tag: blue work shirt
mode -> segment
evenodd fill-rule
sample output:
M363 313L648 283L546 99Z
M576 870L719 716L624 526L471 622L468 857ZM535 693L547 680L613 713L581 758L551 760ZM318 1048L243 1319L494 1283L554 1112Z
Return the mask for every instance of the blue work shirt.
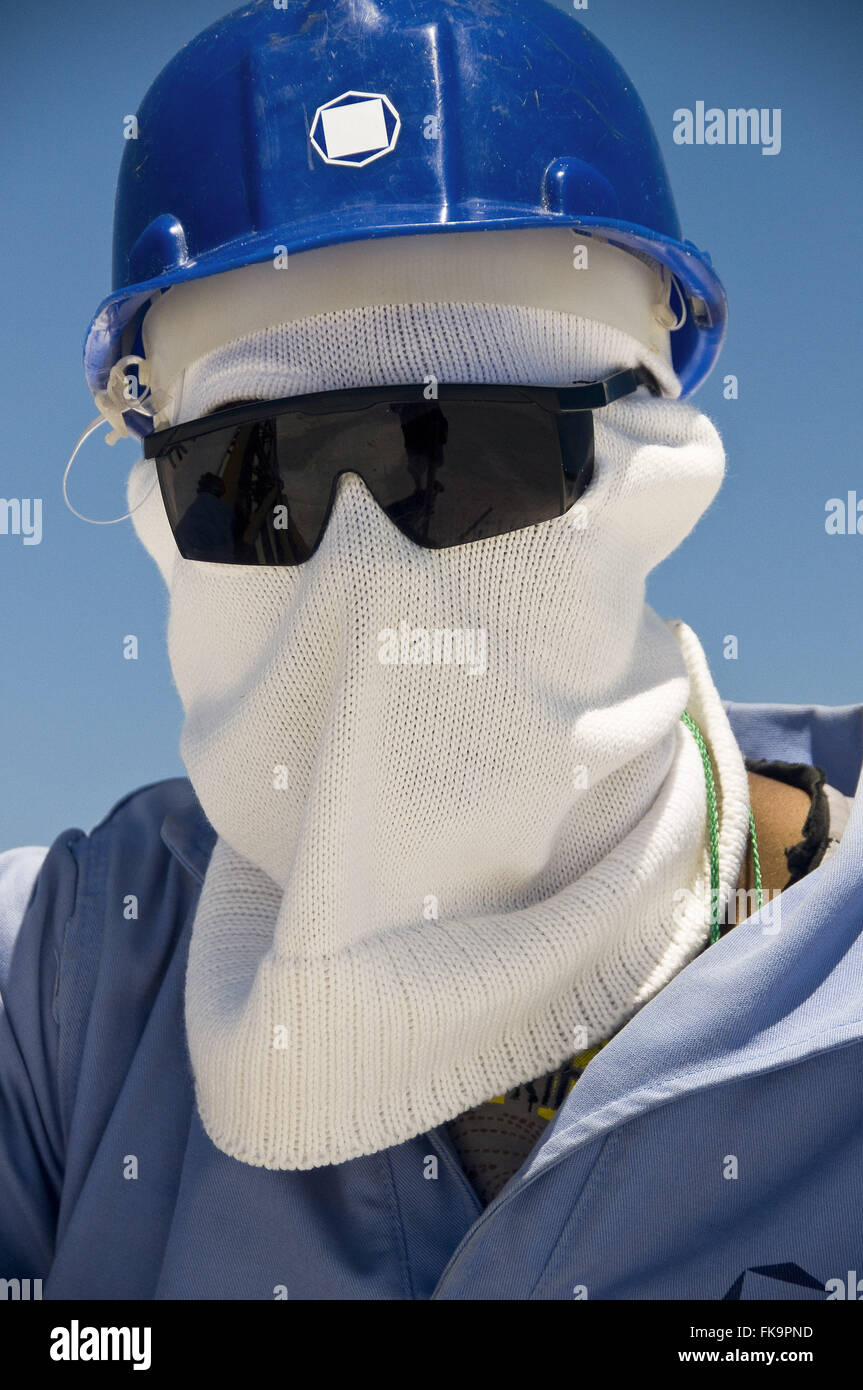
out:
M444 1126L375 1155L309 1171L271 1171L242 1164L213 1147L198 1119L184 1029L184 976L193 917L214 836L187 782L176 778L131 793L89 836L76 829L58 836L32 882L33 861L7 855L0 883L0 986L6 1011L0 1019L0 1279L42 1279L45 1299L274 1299L827 1299L841 1285L863 1297L863 797L857 796L838 852L782 896L781 931L768 926L763 908L684 968L593 1060L520 1170L484 1210L464 1174ZM840 792L855 793L863 760L863 708L728 705L732 725L745 756L818 764Z

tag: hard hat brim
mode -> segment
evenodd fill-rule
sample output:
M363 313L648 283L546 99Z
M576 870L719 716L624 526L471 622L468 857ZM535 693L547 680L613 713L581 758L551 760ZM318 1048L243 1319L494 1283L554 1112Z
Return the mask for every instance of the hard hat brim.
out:
M446 220L430 220L428 207L400 208L400 223L381 223L373 210L364 223L362 215L324 219L306 227L271 228L252 237L237 238L202 256L185 259L147 280L114 290L100 305L84 338L84 368L91 392L105 391L112 366L126 351L131 351L136 322L153 297L177 285L272 259L282 247L290 254L321 247L376 238L422 234L552 227L566 227L605 239L609 243L652 259L672 273L686 302L686 322L672 334L672 355L684 398L692 395L706 378L717 360L725 337L728 315L726 294L707 253L692 245L635 224L603 217L583 216L479 202L456 210L450 208ZM148 416L131 410L123 417L131 433L143 438L152 427Z

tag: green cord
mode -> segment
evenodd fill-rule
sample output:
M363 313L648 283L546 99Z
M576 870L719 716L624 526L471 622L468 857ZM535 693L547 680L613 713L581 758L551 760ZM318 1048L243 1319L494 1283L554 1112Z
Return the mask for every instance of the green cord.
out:
M750 807L749 819L755 879L757 898L757 905L760 910L762 904L762 881L760 861L753 813Z
M680 718L692 733L701 756L705 776L708 816L711 893L710 944L715 944L720 938L719 909L720 890L719 875L719 826L714 773L709 751L700 729L688 712L684 711ZM750 807L749 818L758 909L762 907L762 880L754 818Z
M711 902L710 931L710 945L720 940L719 911L720 886L719 881L719 858L718 843L719 833L715 783L711 758L701 731L688 712L684 711L681 718L692 733L702 759L706 785L710 856Z

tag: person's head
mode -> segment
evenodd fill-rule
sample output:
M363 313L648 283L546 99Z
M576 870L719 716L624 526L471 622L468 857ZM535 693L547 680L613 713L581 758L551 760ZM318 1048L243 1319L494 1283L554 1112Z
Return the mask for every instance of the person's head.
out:
M655 985L701 925L687 919L669 948L666 919L679 862L701 856L692 790L703 776L697 751L684 751L685 785L674 781L693 662L644 601L645 577L686 535L720 486L724 454L714 427L686 401L715 360L724 330L725 298L706 257L682 240L658 148L640 101L614 60L583 26L543 0L291 0L283 10L258 0L188 44L158 79L139 112L140 139L124 163L117 204L116 289L89 334L86 369L103 406L135 357L150 393L123 417L149 439L128 485L135 526L170 588L169 657L186 713L180 750L199 801L219 838L196 917L189 962L189 1042L206 1130L227 1153L278 1168L341 1161L405 1139L530 1074L568 1046L573 984L602 1000L610 988L630 1002L649 978ZM611 881L632 890L598 948L595 929L605 897L590 868L627 846ZM224 477L232 508L195 508L189 555L176 538L202 472ZM640 918L655 843L667 876L659 908ZM303 1104L321 1058L328 1104ZM287 1069L270 1038L285 1020L293 1039ZM382 1055L381 1085L366 1087L356 1066ZM618 940L637 940L623 987ZM636 831L649 814L660 820L646 849ZM259 1062L269 1079L250 1092Z
M197 489L198 493L204 493L211 494L218 498L223 498L226 490L224 480L219 476L211 472L206 472L198 478Z
M355 564L349 529L367 514L383 558L391 528L458 567L460 550L512 537L575 511L618 437L627 395L639 404L639 431L670 443L687 435L692 417L660 409L690 395L714 361L724 333L725 298L707 257L683 241L656 138L631 82L588 29L542 0L489 0L482 6L438 0L362 5L335 0L324 11L298 0L274 14L269 3L252 4L204 33L165 68L142 104L136 159L126 154L117 197L114 292L93 323L85 356L90 380L103 383L137 356L148 394L122 417L130 428L153 431L146 448L158 459L163 504L135 518L168 583L181 553L171 531L186 513L202 471L229 482L237 566L313 570L325 536ZM715 454L701 487L675 487L667 534L631 567L635 582L683 536L719 485ZM417 423L405 425L404 406L435 425L431 476L417 455ZM570 529L560 526L560 574L579 574ZM574 383L593 385L591 408L562 397ZM239 102L255 115L245 141L235 141ZM132 497L154 476L149 462L132 475ZM293 592L303 575L286 572L283 583ZM431 50L448 55L439 70ZM656 472L657 506L665 482Z

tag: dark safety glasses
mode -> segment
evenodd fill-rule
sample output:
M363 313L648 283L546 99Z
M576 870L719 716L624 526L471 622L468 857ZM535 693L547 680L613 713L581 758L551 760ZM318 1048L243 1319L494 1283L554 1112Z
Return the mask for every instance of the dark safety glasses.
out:
M178 548L186 559L232 564L294 566L309 560L323 537L342 475L357 473L390 520L414 543L430 549L448 548L523 529L564 514L588 488L594 470L594 411L645 386L656 396L661 389L646 368L621 371L603 381L563 388L487 385L441 384L432 400L417 386L338 391L235 406L204 418L153 433L145 440L145 457L155 459L162 496Z

